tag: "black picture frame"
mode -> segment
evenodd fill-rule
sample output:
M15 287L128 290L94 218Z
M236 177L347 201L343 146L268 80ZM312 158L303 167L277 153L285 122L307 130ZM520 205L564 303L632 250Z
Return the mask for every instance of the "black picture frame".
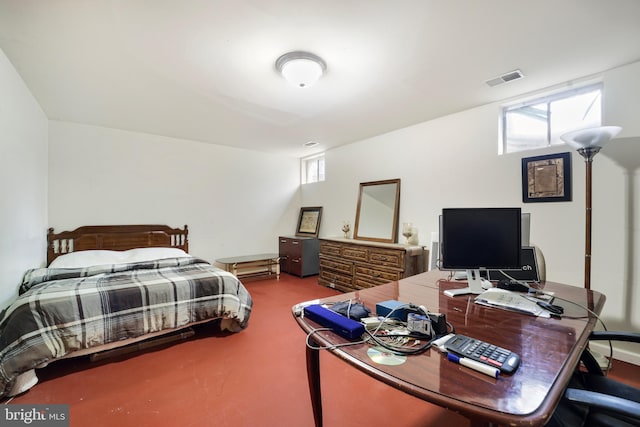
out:
M522 158L522 199L524 203L549 202L563 202L572 200L571 161L571 154L570 152Z
M296 231L296 236L318 237L322 213L322 207L301 207Z

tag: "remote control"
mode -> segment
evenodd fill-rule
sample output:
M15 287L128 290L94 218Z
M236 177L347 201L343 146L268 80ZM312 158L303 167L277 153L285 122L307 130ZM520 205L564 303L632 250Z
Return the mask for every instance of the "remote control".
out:
M458 334L456 334L445 343L445 349L459 356L474 360L500 369L500 371L506 374L511 374L517 369L520 363L520 359L519 355L506 349L491 344L483 341Z

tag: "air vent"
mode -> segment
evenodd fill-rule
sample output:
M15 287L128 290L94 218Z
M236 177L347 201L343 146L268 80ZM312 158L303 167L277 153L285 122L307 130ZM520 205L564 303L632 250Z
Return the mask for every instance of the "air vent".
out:
M314 141L308 141L303 144L303 146L309 148L309 147L313 147L319 144L318 142Z
M524 76L520 70L515 70L510 72L509 72L502 75L486 81L486 84L491 87L493 87L505 83L523 78Z

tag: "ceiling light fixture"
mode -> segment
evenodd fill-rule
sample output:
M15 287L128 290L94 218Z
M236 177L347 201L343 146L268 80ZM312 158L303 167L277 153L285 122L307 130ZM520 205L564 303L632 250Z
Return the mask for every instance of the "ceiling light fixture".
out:
M295 86L303 88L313 85L323 74L327 68L326 62L318 56L309 52L301 51L293 51L284 54L277 59L275 65L276 69L283 75L285 79Z

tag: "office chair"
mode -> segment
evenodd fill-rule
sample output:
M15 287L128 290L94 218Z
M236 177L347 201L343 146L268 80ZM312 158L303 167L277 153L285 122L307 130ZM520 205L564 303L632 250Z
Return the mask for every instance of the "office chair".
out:
M552 427L576 427L580 426L599 427L603 426L612 427L640 426L640 390L605 376L597 361L589 351L585 350L580 358L586 370L576 370L560 402L547 426ZM593 331L590 336L590 340L604 340L634 342L640 343L640 333L624 332Z

